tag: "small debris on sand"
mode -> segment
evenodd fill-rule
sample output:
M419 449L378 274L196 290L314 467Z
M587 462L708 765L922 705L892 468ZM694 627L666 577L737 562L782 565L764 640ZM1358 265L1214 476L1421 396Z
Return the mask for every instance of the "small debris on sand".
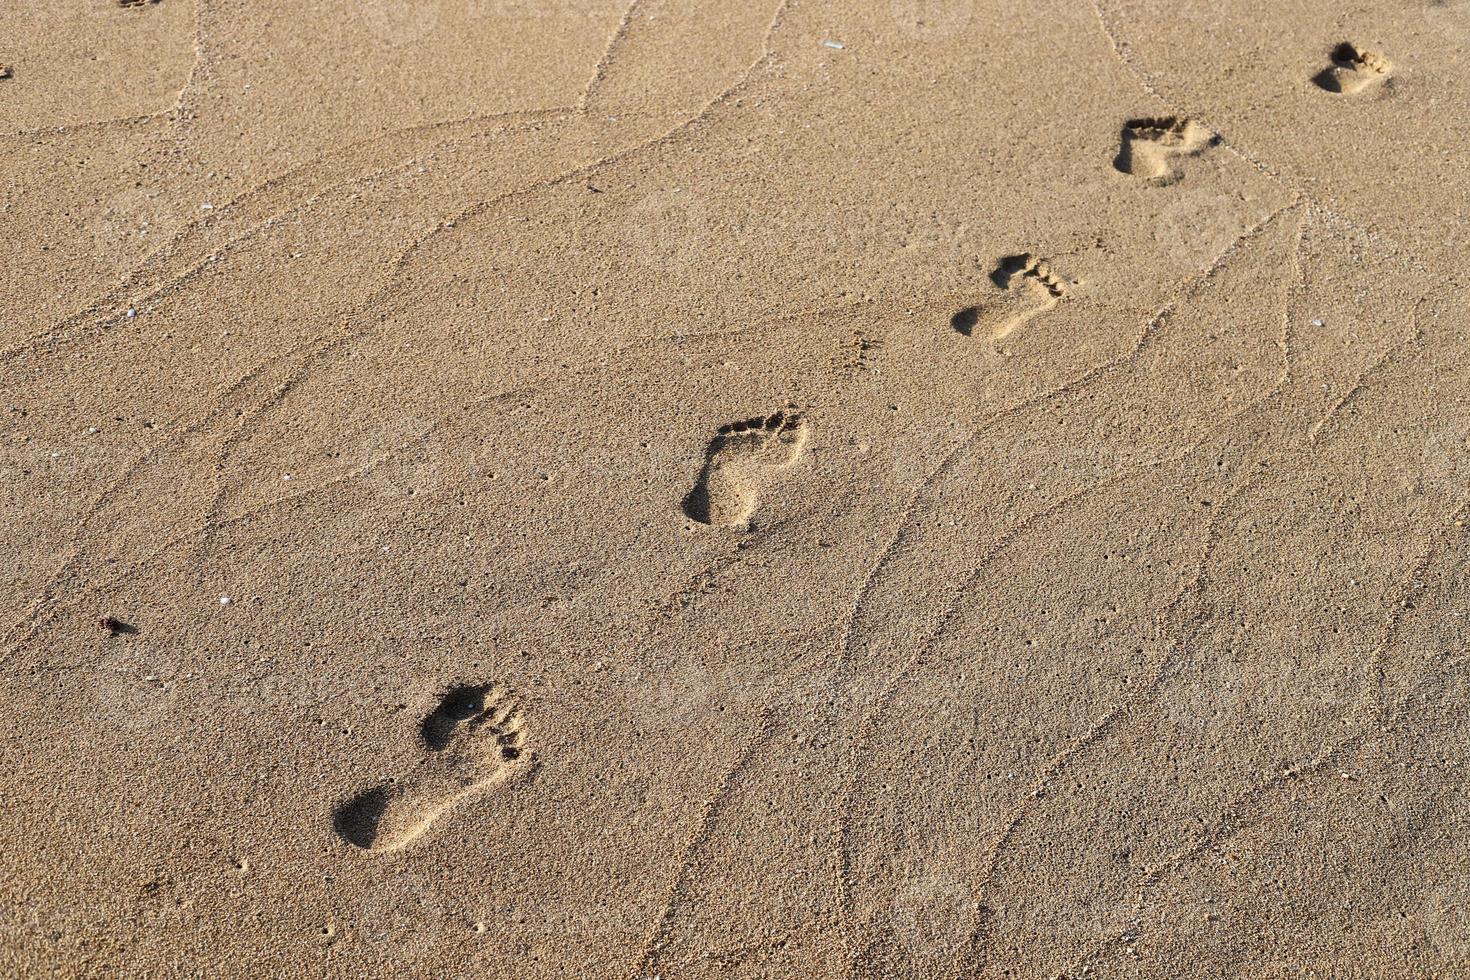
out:
M100 626L112 636L127 635L134 635L139 632L137 627L111 615L100 618Z

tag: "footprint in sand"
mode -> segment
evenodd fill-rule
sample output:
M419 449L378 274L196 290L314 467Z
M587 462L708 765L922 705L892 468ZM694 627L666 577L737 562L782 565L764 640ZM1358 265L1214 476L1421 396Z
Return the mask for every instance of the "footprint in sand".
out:
M697 482L683 502L683 512L691 519L704 524L729 527L746 525L756 506L760 487L772 471L791 466L798 460L810 432L801 416L784 409L767 417L736 422L722 426L708 447L704 463Z
M1120 150L1114 161L1117 170L1161 184L1172 183L1181 177L1176 163L1180 158L1198 155L1217 141L1216 135L1200 124L1190 119L1175 117L1129 119L1123 127Z
M1366 49L1362 49L1349 42L1343 42L1335 47L1331 53L1329 66L1320 71L1313 80L1318 87L1330 92L1344 94L1355 94L1382 83L1390 77L1393 66L1381 53Z
M337 808L333 824L340 837L357 848L375 852L397 851L415 842L443 815L465 799L501 783L527 768L531 759L525 748L525 729L514 694L503 688L489 684L455 686L422 722L420 736L429 753L405 778L396 778L364 792Z
M962 308L951 317L951 326L966 337L979 333L993 340L1000 340L1031 319L1055 306L1068 295L1068 284L1056 275L1047 261L1026 253L1003 258L989 277L1002 292L1001 296L989 303Z

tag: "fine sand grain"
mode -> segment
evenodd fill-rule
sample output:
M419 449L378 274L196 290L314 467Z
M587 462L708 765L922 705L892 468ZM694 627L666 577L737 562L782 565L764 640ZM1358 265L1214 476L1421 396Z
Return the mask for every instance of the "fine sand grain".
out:
M73 977L900 978L957 977L1444 977L1470 975L1470 11L1465 0L1351 4L1247 0L38 0L0 8L0 266L5 670L0 671L0 975Z

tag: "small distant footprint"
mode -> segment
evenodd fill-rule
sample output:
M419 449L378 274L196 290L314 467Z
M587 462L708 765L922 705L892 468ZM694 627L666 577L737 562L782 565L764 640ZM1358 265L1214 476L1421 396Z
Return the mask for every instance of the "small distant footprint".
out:
M1129 119L1123 127L1120 150L1114 161L1117 170L1163 184L1172 183L1181 177L1176 163L1179 158L1198 155L1218 139L1209 129L1190 119L1175 117Z
M1004 257L990 275L991 280L1004 293L993 302L962 308L951 317L951 325L964 336L971 336L978 332L994 340L1000 340L1031 319L1055 306L1068 295L1068 284L1054 273L1049 263L1028 253Z
M1368 49L1361 49L1349 42L1343 42L1335 47L1331 53L1329 66L1320 71L1313 80L1321 88L1330 92L1345 94L1355 94L1382 83L1392 74L1392 65L1382 54Z
M434 822L461 801L504 781L529 766L529 756L525 749L525 729L515 696L506 689L489 684L455 686L421 724L420 737L429 752L406 777L396 778L364 792L336 808L333 825L340 837L357 848L375 852L398 851L420 838Z
M683 502L683 512L691 519L704 524L729 527L746 525L757 504L760 487L771 471L791 466L798 460L808 438L809 428L800 415L783 409L767 417L734 422L721 427L709 445L701 472L695 485Z

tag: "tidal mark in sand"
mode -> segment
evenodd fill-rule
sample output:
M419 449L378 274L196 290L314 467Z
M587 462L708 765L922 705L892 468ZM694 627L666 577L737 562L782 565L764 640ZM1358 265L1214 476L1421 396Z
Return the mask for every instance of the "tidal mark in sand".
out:
M755 418L723 425L708 446L703 466L695 485L683 502L683 512L691 519L703 524L727 527L746 526L756 507L762 487L774 471L792 466L799 458L808 438L809 429L802 417L787 408L764 418Z
M462 801L503 782L528 768L531 759L525 748L526 731L517 700L510 691L492 684L457 686L449 690L421 724L420 736L429 753L406 778L395 778L363 792L338 807L334 814L334 830L350 845L373 852L398 851L420 838L438 819Z
M1047 261L1027 253L1002 258L990 275L991 282L1002 292L996 297L984 303L963 308L952 315L950 322L953 329L965 336L972 336L978 333L993 340L1000 340L1031 319L1055 306L1068 295L1069 284L1057 275Z
M1329 92L1344 94L1355 94L1383 83L1392 75L1392 65L1381 53L1367 49L1361 49L1350 42L1344 42L1337 45L1330 54L1330 64L1313 77L1313 81L1319 87Z
M1128 119L1122 130L1120 149L1114 161L1115 168L1121 172L1137 176L1158 184L1168 184L1179 180L1182 175L1178 166L1179 159L1198 155L1218 141L1218 136L1194 120L1180 117Z

